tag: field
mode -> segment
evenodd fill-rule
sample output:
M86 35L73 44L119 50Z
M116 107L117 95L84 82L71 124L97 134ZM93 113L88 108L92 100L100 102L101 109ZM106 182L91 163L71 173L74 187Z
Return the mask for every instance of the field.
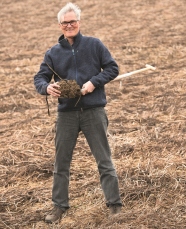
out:
M124 78L121 83L117 81L107 84L106 88L108 103L106 107L109 120L108 136L112 152L113 160L118 173L121 197L124 205L121 213L110 218L99 182L99 177L96 164L85 139L81 132L75 149L71 167L70 198L71 207L60 223L47 225L44 221L44 217L52 207L51 196L55 150L54 143L57 100L49 96L50 117L48 116L45 96L38 95L33 84L33 78L36 73L43 58L45 51L56 43L60 34L56 15L66 1L7 0L0 3L1 30L0 45L0 140L0 229L172 229L181 229L186 228L186 29L186 5L184 0L146 0L142 1L134 0L88 0L81 0L74 2L78 4L82 10L81 23L81 32L86 35L100 38L109 49L119 66L121 74L143 68L146 63L156 67L155 71L150 70L130 77Z

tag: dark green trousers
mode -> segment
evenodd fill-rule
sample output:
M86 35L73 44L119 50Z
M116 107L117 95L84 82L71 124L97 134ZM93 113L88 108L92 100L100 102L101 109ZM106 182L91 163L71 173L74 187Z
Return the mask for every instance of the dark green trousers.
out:
M56 127L56 136L55 140L56 150L56 155L54 169L54 175L52 195L52 199L54 204L62 208L69 208L69 186L70 166L72 158L74 147L75 147L79 132L82 131L90 147L92 153L96 161L100 177L101 186L105 197L107 206L117 204L122 205L119 193L118 183L118 179L111 157L111 153L107 137L107 131L108 121L107 116L103 107L94 108L88 109L81 111L59 112L58 115Z

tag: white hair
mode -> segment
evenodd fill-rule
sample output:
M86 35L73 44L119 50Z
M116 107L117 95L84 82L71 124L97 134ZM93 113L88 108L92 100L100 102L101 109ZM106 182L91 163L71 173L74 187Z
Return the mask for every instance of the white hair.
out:
M80 8L76 5L70 2L68 3L58 12L57 17L59 24L61 21L61 17L63 16L68 12L74 11L75 15L76 13L77 20L80 20L80 16L81 12Z

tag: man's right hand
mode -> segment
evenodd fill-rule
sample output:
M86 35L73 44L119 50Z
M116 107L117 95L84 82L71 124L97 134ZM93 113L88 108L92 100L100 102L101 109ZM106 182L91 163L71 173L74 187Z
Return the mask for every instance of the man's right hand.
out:
M47 88L47 93L55 97L60 97L61 92L56 88L60 88L60 86L55 83L51 84L49 84Z

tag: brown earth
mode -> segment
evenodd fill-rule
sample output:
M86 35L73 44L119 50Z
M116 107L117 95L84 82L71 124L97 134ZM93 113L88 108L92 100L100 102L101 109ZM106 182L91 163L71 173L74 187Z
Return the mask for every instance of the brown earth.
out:
M22 229L35 228L88 229L92 228L107 229L160 229L182 229L186 227L186 95L186 5L184 0L146 0L142 1L134 0L108 0L104 1L92 0L80 0L76 2L82 9L82 25L81 30L83 34L99 37L110 50L120 67L120 74L143 68L147 63L156 66L157 70L144 72L124 79L121 87L119 82L109 83L106 87L108 103L106 108L110 122L108 135L112 150L113 158L118 174L122 199L124 206L121 214L114 217L109 217L102 191L100 187L99 178L95 162L86 143L84 136L80 134L74 153L71 170L70 193L70 200L71 208L60 223L53 225L45 224L44 217L52 206L51 199L52 177L54 157L54 128L56 116L56 99L49 98L51 116L48 117L45 97L37 94L33 85L33 76L38 71L40 63L46 50L56 43L60 32L57 24L56 15L66 1L7 0L0 3L1 30L0 49L1 66L0 71L0 133L1 137L0 178L0 228Z

